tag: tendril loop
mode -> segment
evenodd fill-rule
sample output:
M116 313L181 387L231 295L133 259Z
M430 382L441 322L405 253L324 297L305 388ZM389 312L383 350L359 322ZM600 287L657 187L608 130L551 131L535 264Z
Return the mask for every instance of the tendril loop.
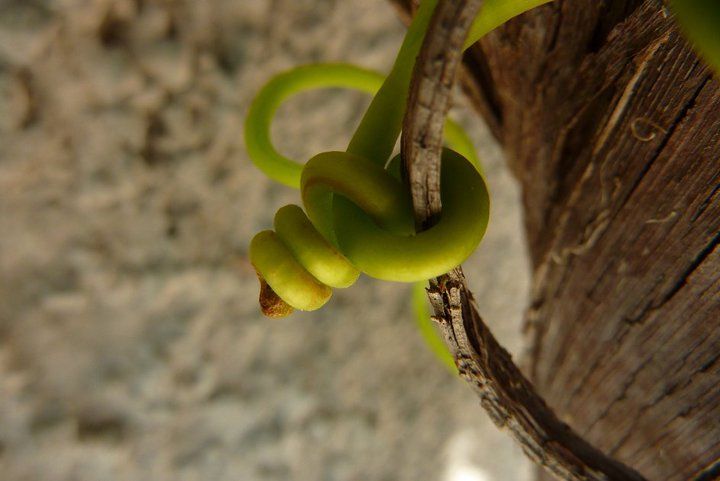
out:
M331 288L350 287L362 272L379 279L407 282L420 281L442 273L459 264L474 250L484 233L488 218L489 195L484 180L475 165L457 152L447 149L443 153L443 214L436 226L420 233L415 233L409 191L399 177L399 157L394 158L386 169L378 162L350 152L324 152L313 157L304 166L280 154L271 143L269 131L274 113L282 102L293 94L313 88L346 86L375 92L381 83L379 75L348 65L314 65L291 70L275 77L259 94L250 112L246 137L253 161L269 176L282 183L300 188L305 212L297 205L286 205L275 214L273 230L262 231L253 238L250 247L250 258L260 277L273 290L261 293L265 315L280 316L290 313L289 309L278 309L277 302L267 302L268 293L274 293L291 307L301 310L314 310L324 305L331 296ZM457 124L448 123L446 130L453 146L475 160L471 142Z
M472 143L462 129L451 121L446 122L445 139L450 148L443 149L441 175L442 214L436 224L421 232L415 232L409 190L401 178L398 157L388 162L399 135L413 66L437 0L423 0L409 28L389 76L344 64L322 64L299 67L277 75L259 93L251 105L245 125L245 141L250 158L267 176L283 184L300 189L305 213L299 206L289 205L280 209L275 216L274 229L261 232L252 239L249 255L261 281L261 305L266 316L287 315L292 309L313 310L325 304L332 294L332 287L349 287L362 272L380 279L405 282L421 281L444 273L463 262L474 250L484 235L489 216L489 194ZM289 97L305 90L330 87L351 88L375 94L345 152L324 152L313 157L304 166L280 154L271 142L270 127L277 108ZM467 47L486 33L515 15L550 0L486 0L467 40Z

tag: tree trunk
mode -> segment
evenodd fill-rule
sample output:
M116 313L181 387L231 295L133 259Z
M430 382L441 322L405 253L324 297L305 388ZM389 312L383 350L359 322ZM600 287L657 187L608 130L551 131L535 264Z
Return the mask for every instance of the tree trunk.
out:
M590 442L652 480L720 480L720 199L720 81L694 53L678 31L670 14L657 0L556 0L493 31L466 54L465 89L505 147L510 166L522 184L526 226L534 273L532 297L526 324L533 344L528 375L556 413Z

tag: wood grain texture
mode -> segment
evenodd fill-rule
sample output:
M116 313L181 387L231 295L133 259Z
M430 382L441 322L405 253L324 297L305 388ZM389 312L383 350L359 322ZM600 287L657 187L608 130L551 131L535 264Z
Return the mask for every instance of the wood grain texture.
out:
M698 58L677 30L670 14L659 1L558 0L510 22L486 37L466 55L465 89L505 147L511 168L522 184L527 234L534 267L532 303L527 312L527 328L533 344L529 373L535 385L555 412L594 445L653 480L720 480L720 187L720 82Z
M576 481L625 480L640 481L644 479L639 473L606 455L591 445L556 417L513 362L510 356L497 342L481 319L460 267L430 282L429 297L434 310L434 318L442 328L461 375L476 391L485 410L498 427L506 429L530 458L560 479ZM401 140L403 159L411 191L417 226L429 226L441 213L440 180L440 160L444 119L448 112L452 87L460 62L463 43L480 4L480 0L445 0L438 3L414 69Z

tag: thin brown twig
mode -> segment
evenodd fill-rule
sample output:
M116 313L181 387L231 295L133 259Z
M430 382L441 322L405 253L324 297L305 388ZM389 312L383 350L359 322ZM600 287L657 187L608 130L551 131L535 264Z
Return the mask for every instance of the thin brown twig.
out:
M479 315L474 299L466 284L463 271L459 267L444 275L431 280L428 295L434 310L435 318L443 330L446 342L454 355L461 376L475 388L483 407L498 427L506 428L532 460L563 480L582 481L616 480L621 481L644 481L639 473L602 453L558 419L513 362L510 355L498 343ZM479 9L482 0L440 0L435 12L415 67L404 124L401 143L406 176L411 188L416 224L421 227L430 225L441 213L440 184L440 159L443 123L450 105L451 90L461 59L462 47L472 21Z

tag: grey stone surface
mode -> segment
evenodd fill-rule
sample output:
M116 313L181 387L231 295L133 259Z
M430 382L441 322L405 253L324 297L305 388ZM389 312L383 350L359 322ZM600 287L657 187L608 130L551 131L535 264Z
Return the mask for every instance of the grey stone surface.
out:
M272 321L261 318L256 307L257 282L246 256L249 239L257 230L268 227L277 206L298 200L298 193L269 181L248 162L242 138L243 118L253 94L276 71L311 61L346 61L387 71L405 30L385 1L273 0L150 1L146 0L0 0L0 479L12 481L430 480L467 481L527 479L529 470L519 450L489 422L469 388L446 372L423 346L409 309L409 286L362 278L354 288L338 291L326 309ZM498 148L472 113L459 107L458 113L476 141L485 162L494 200L489 235L465 268L483 313L502 342L518 355L521 351L520 320L527 296L528 280L516 185L505 169ZM283 106L273 132L284 152L302 159L323 150L342 148L367 100L362 94L327 92L302 95Z

